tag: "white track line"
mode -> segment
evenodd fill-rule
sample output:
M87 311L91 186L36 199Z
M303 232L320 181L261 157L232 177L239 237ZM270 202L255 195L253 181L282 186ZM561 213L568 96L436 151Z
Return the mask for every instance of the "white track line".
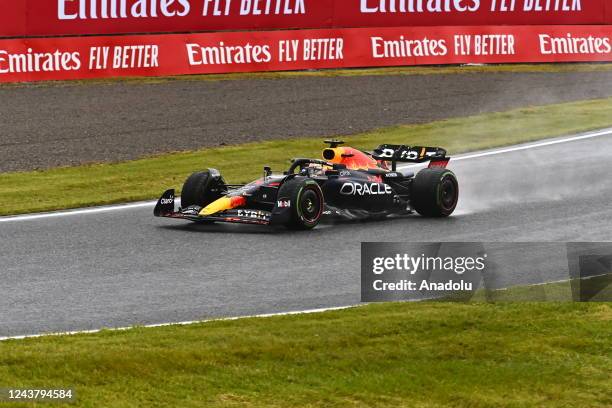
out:
M29 221L33 220L60 217L101 213L126 210L137 208L151 207L155 205L156 201L145 202L125 204L111 206L95 207L55 212L42 213L26 215L0 217L0 223L7 222ZM461 155L452 158L452 161L457 161L484 157L502 154L548 146L594 138L608 135L612 135L612 128L596 131L569 137L561 138L540 142L486 151L478 153ZM401 166L401 168L409 168L422 166L422 164L416 165Z
M127 331L139 328L158 328L176 326L186 326L198 324L203 324L215 322L234 321L252 318L267 318L281 316L302 315L344 310L366 306L369 303L360 303L362 304L335 307L312 309L297 311L252 315L210 319L197 321L189 321L136 326L130 326L115 328L108 328L88 330L46 333L14 336L0 337L0 342L12 340L19 340L49 337L74 336L74 335L93 334L99 333L103 331L109 331L114 332ZM569 282L571 279L564 279L555 281L524 285L518 285L521 287L533 287L559 283ZM583 278L585 280L608 275L599 275ZM505 291L513 287L494 289L497 291ZM421 300L431 300L436 298L425 298ZM408 301L414 302L419 300Z
M0 217L0 223L7 222L27 221L41 219L54 218L78 215L94 214L138 208L152 207L156 204L155 200L150 202L146 202L123 204L111 206L84 208L79 209L45 213L40 213L27 215L11 216Z
M344 310L365 306L369 303L362 303L355 305L343 306L295 311L241 316L222 318L217 318L205 320L155 324L139 326L130 326L115 328L109 328L89 330L58 332L14 336L0 337L0 342L12 340L20 340L36 338L48 337L71 336L85 334L95 334L104 331L108 331L115 332L132 330L138 328L157 328L175 326L185 326L197 324L204 324L213 322L232 321L253 318L265 318L281 316L302 315ZM560 283L569 282L571 279L564 279L555 281L524 285L518 285L521 287L532 287ZM589 277L582 279L586 280L608 275L598 275ZM497 291L505 291L513 287L494 289ZM431 300L436 298L426 299L421 300Z
M452 159L452 161L464 160L477 158L509 153L519 151L548 146L594 138L608 135L612 135L612 128L596 132L584 134L567 138L555 139L547 141L528 144L488 151L479 153L462 155Z
M357 307L360 307L366 304L355 305L314 309L306 310L264 314L243 316L211 319L198 321L190 321L171 323L154 324L149 325L102 329L62 332L58 332L16 336L0 337L0 342L11 340L20 340L34 338L62 336L69 336L83 334L95 334L104 331L125 331L140 328L156 328L174 326L184 326L198 324L202 324L214 322L233 321L251 318L266 318L279 316L300 315L320 313L330 311L344 310Z

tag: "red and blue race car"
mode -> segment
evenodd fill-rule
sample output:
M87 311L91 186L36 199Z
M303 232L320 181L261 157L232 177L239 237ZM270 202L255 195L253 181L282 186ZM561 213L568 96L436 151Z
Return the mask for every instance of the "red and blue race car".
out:
M443 148L384 144L369 152L345 146L342 141L328 140L321 159L295 158L287 171L280 174L273 173L269 167L265 167L263 177L245 185L234 185L226 183L218 170L210 169L193 173L183 185L180 208L175 208L175 190L167 190L159 200L154 211L154 216L181 219L197 222L223 222L266 225L283 225L291 229L313 229L325 215L353 219L360 218L382 218L392 215L410 214L415 211L425 217L446 217L452 214L458 204L459 190L458 182L454 173L446 168L450 159ZM410 168L400 167L397 163L426 163L430 165L415 174Z

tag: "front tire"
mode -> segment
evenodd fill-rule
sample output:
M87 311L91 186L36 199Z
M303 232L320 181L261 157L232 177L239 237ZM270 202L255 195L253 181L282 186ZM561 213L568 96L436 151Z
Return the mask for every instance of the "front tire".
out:
M308 230L317 226L323 213L324 205L324 201L323 194L320 187L314 180L301 178L294 178L284 183L279 192L279 197L287 197L290 201L290 212L288 220L285 224L287 228L295 230Z
M439 167L433 167L421 170L414 179L411 190L411 207L422 216L429 217L446 217L452 214L457 206L459 194L459 188L457 179L454 173L447 169Z
M225 184L222 178L217 171L213 169L194 173L185 181L181 195L181 207L186 208L192 206L197 206L204 207L221 197L226 190Z

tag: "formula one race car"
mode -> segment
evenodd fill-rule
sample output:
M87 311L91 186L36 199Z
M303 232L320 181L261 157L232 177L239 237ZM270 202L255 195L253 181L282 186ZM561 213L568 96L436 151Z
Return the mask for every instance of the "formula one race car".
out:
M154 210L154 216L183 219L198 222L223 222L266 225L283 225L291 229L310 229L315 227L323 216L334 216L352 219L381 218L395 214L409 214L415 211L425 217L446 217L453 213L457 204L459 191L457 179L452 171L446 169L450 159L444 149L435 147L412 147L401 145L381 145L372 152L365 152L349 147L343 147L344 141L328 140L329 148L323 149L323 160L302 158L293 159L290 168L282 174L274 174L269 167L265 167L263 177L247 185L228 185L217 170L211 169L194 173L185 182L182 190L181 207L175 210L175 190L167 190L159 200ZM410 169L398 168L398 163L422 163L429 162L429 167L421 170L416 175Z

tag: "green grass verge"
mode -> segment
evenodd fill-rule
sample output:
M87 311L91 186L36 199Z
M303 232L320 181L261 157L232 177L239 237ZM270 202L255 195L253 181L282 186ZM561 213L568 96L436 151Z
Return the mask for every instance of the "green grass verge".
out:
M372 76L423 75L497 73L551 73L574 72L599 72L612 70L612 63L572 63L570 64L510 64L488 65L436 66L393 67L375 68L336 69L318 70L241 73L189 75L158 77L138 77L95 79L72 81L55 81L28 83L0 84L0 87L24 87L70 86L81 85L126 83L124 84L152 84L176 81L215 81L265 79L269 80L317 77L349 77Z
M249 319L150 329L138 328L130 331L0 342L0 380L3 387L75 387L79 407L234 407L440 407L608 407L612 405L612 305L599 303L453 303L426 302L374 305L322 314Z
M321 157L322 138L299 139L262 142L206 149L192 152L168 154L115 164L100 164L54 169L43 171L0 174L0 215L5 215L142 200L157 198L166 187L180 189L185 178L193 171L208 167L219 168L228 182L247 182L261 174L264 165L270 165L277 171L287 169L290 157ZM612 98L520 109L504 112L441 121L420 125L395 126L343 138L353 146L368 149L373 148L382 143L420 144L446 147L451 154L507 145L605 127L612 125Z

